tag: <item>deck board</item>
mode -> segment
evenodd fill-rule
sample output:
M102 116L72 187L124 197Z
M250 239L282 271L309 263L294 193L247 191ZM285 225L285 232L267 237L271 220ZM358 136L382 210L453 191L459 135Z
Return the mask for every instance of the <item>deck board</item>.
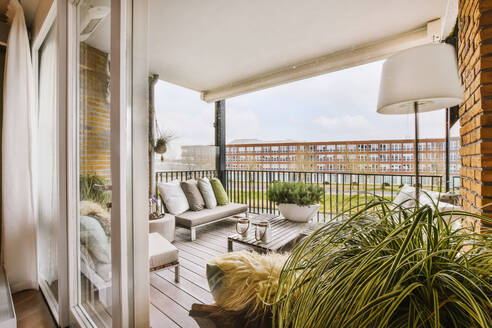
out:
M212 304L213 300L206 277L206 270L205 265L214 257L227 252L227 237L235 232L235 220L225 220L197 229L197 239L192 242L189 238L189 231L182 228L176 228L176 238L174 245L179 249L180 265L180 283L175 283L174 278L174 268L166 269L151 273L150 280L150 300L151 304L150 315L151 326L155 328L162 327L198 327L196 323L188 314L192 303L199 303ZM247 248L237 246L236 250Z

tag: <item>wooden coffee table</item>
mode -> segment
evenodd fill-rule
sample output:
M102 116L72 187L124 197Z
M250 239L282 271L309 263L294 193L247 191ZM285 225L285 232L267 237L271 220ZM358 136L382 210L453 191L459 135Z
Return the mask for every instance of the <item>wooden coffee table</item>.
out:
M300 223L287 220L281 216L269 214L249 214L251 225L246 238L236 233L228 237L228 251L232 252L234 243L246 245L261 253L278 251L289 244L306 235L304 232L309 230L310 223ZM266 219L270 223L271 235L270 241L267 243L255 240L255 223Z

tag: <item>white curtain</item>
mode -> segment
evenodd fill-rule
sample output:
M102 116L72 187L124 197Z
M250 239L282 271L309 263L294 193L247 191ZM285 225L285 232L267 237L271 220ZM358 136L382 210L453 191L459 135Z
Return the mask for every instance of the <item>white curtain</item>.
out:
M49 32L39 52L39 85L38 99L39 103L37 116L36 133L37 138L33 141L36 160L33 168L35 180L34 194L36 214L38 222L38 242L39 276L50 285L57 280L57 258L58 186L58 140L57 125L58 119L56 101L56 65L56 34L53 27Z
M32 120L34 100L34 85L29 44L23 9L17 0L11 0L8 6L7 15L11 24L6 55L4 86L2 153L3 204L2 213L2 258L13 292L30 288L37 288L36 233L36 225L34 215L32 187L32 149L31 145L32 129Z

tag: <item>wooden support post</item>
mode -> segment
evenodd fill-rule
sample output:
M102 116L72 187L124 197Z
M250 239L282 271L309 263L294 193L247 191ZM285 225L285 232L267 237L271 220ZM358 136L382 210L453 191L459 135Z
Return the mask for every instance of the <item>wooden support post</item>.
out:
M218 176L224 187L227 191L226 166L226 146L225 115L225 100L220 100L215 102L215 145L217 149L216 156L216 169L218 173Z

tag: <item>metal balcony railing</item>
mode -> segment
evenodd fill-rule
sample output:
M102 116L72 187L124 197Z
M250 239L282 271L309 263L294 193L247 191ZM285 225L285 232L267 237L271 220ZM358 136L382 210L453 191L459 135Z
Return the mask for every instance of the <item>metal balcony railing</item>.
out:
M324 194L320 204L320 210L317 217L318 221L324 221L335 215L351 210L356 210L375 197L382 197L392 201L396 196L401 186L405 184L415 185L415 176L403 174L356 173L277 171L243 170L227 170L225 175L228 196L232 202L248 204L250 213L279 213L276 205L268 199L267 194L268 187L275 181L285 182L290 181L302 181L306 183L318 185L324 189ZM218 171L212 170L203 170L199 171L164 171L156 173L157 182L176 180L182 181L193 178L197 179L201 177L218 177ZM418 178L423 190L445 192L444 177L435 175L422 175ZM458 176L452 176L450 190L455 191L459 188L460 180Z

